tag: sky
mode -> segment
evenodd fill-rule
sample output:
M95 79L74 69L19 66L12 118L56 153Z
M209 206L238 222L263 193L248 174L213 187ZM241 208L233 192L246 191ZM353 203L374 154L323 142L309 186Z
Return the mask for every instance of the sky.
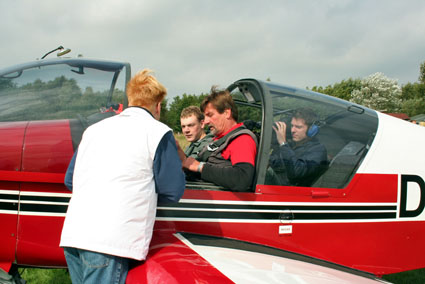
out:
M45 53L61 45L72 50L67 56L103 59L130 62L133 75L144 68L153 69L159 81L167 87L169 99L178 95L207 93L213 84L225 88L236 80L244 78L269 79L274 82L302 88L331 85L350 78L363 78L379 71L392 79L397 79L400 85L418 81L420 63L425 62L425 1L421 0L296 0L266 0L262 1L246 0L157 0L153 1L137 0L75 0L71 1L53 0L24 0L12 1L0 0L0 33L2 38L0 46L0 68L41 58Z

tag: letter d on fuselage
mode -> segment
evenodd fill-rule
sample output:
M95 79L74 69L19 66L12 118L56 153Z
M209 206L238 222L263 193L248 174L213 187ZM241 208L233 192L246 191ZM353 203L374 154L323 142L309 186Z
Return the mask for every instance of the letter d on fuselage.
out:
M401 175L401 181L400 210L399 217L402 218L419 216L423 211L425 207L425 183L423 179L419 176L415 175ZM414 209L408 209L408 201L411 203L413 202L408 200L408 196L409 196L408 191L414 190L418 185L420 192L419 201L419 205Z

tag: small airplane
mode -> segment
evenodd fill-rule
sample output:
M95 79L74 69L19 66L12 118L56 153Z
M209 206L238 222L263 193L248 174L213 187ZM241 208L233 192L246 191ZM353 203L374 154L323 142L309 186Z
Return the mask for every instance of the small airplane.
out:
M183 197L178 204L159 205L151 247L147 260L130 270L126 283L219 283L328 283L332 280L349 283L378 283L382 275L425 267L423 252L425 248L425 178L424 155L425 128L349 102L306 90L254 79L241 79L229 85L228 89L239 106L240 116L259 138L255 181L250 192L234 192L208 182L189 181ZM33 61L0 70L0 239L0 268L6 273L19 266L44 267L66 267L63 251L59 246L60 235L69 200L73 194L64 187L64 173L85 129L90 125L118 113L127 106L126 85L131 76L130 63L78 58L58 58ZM276 143L272 126L277 121L288 121L294 109L301 106L311 108L319 115L315 124L320 130L316 136L327 149L329 164L311 186L303 187L277 184L269 179L269 156Z

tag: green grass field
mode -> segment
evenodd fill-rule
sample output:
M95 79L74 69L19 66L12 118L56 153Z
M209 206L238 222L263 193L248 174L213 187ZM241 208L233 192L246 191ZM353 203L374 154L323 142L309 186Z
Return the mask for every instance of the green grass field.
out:
M23 268L19 268L19 272L22 278L27 281L27 284L71 284L71 280L67 269L49 269Z
M423 269L419 269L400 273L388 275L384 276L383 279L393 283L400 284L416 284L425 283L425 268Z
M70 284L71 282L68 271L65 269L44 269L24 268L19 270L22 278L27 281L28 284ZM399 284L414 284L425 283L425 268L416 270L405 272L389 275L384 276L383 279L392 283Z

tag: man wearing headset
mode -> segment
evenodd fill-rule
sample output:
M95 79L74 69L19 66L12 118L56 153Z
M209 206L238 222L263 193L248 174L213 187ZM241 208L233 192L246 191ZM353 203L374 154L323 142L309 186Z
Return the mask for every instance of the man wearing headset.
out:
M328 164L327 155L327 151L323 144L315 137L319 131L319 127L315 123L317 116L314 111L308 108L299 108L293 113L291 123L291 140L287 139L286 130L287 126L285 122L277 121L273 127L276 134L277 141L279 145L277 149L274 149L270 157L270 165L274 172L272 180L274 184L300 186L310 186L326 168Z

